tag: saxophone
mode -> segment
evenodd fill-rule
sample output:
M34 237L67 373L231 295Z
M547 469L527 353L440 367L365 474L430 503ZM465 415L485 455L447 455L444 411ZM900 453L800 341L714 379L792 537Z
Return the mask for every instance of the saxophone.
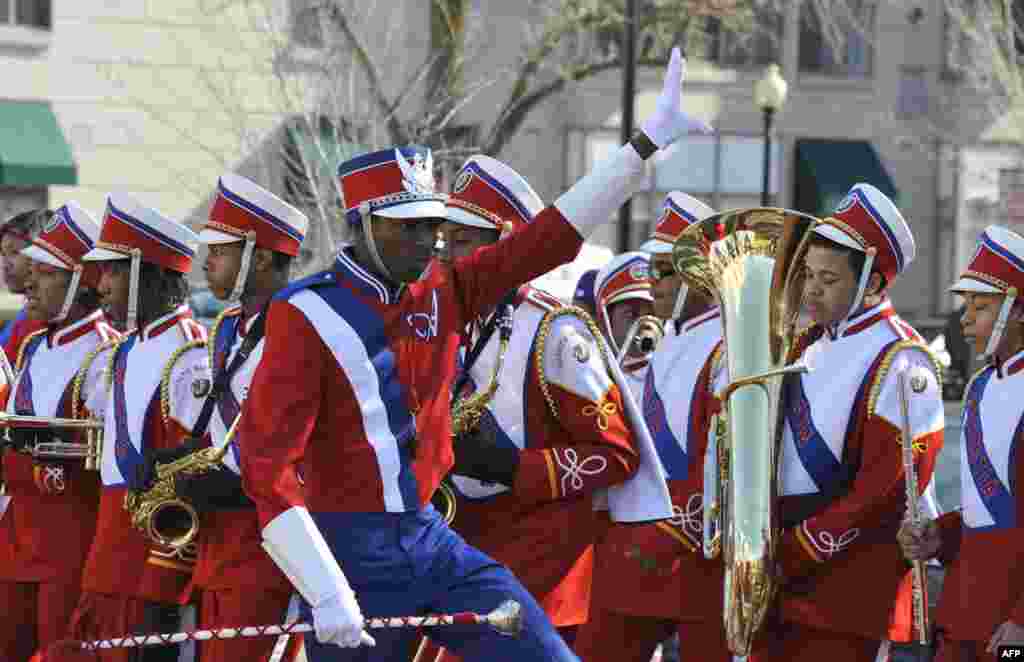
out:
M156 543L175 550L183 549L193 542L199 532L199 513L189 501L176 495L175 478L179 475L199 475L217 469L228 451L240 420L240 413L230 427L220 448L208 447L194 452L170 463L156 465L156 478L151 488L141 492L127 492L124 507L130 513L133 526L144 533Z
M728 645L735 655L747 656L777 591L774 563L779 524L777 515L778 493L776 469L783 428L781 388L784 375L808 370L803 364L787 365L796 335L795 327L803 286L799 260L816 219L791 210L756 208L722 212L688 228L674 245L673 262L686 282L695 283L715 296L721 310L726 360L730 382L718 396L724 408L713 428L715 450L706 467L704 493L714 501L705 511L705 554L717 555L718 539L707 537L719 531L725 571L723 616Z
M497 309L495 322L499 333L499 345L494 369L487 387L483 390L466 397L456 397L452 405L451 415L452 423L452 440L473 431L478 427L485 410L496 394L499 386L499 379L510 342L512 330L512 305L503 304ZM447 476L439 485L431 501L443 516L446 523L450 524L454 521L457 501L455 489ZM465 367L467 373L471 366Z

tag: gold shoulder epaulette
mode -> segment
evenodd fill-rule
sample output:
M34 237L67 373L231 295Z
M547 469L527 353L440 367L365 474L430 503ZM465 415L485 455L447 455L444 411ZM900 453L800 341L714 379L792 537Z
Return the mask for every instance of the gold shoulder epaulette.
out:
M226 318L242 314L239 305L223 309L215 319L208 337L208 352L211 371L215 369L215 360L216 343L215 341L219 333L221 326Z
M32 340L41 335L46 333L47 329L43 328L35 331L27 335L22 341L19 347L16 362L14 367L16 375L22 370L25 357L25 353Z
M109 340L99 343L85 358L82 365L76 374L73 380L73 384L71 410L71 418L81 418L81 408L84 404L81 395L82 389L91 367L94 362L102 352L108 349L116 347L119 341L116 337ZM111 380L101 374L101 383L106 382L109 390Z
M886 351L869 390L868 413L873 416L881 388L896 356L901 350L910 349L919 351L927 357L933 368L940 391L942 387L942 367L937 358L928 346L917 340L901 340L891 345Z
M170 382L173 369L179 359L185 354L193 349L202 349L208 344L204 341L197 341L187 342L174 351L168 359L163 369L160 388L162 418L165 425L169 422L170 412Z
M564 305L559 308L551 310L545 314L539 325L536 342L535 368L537 373L541 391L554 418L559 420L559 414L553 397L550 392L550 388L544 369L547 341L552 326L555 320L561 317L575 317L581 320L589 331L594 337L599 349L604 365L609 367L609 359L603 337L595 321L585 310L577 306Z

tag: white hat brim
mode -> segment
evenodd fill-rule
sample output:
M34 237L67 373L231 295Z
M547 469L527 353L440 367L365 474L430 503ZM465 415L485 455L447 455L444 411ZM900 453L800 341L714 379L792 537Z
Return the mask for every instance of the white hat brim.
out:
M378 209L371 208L371 214L387 218L400 219L437 218L443 219L447 217L446 206L443 201L429 200L421 200L402 203Z
M973 278L967 277L960 277L949 289L950 292L955 293L961 292L970 293L995 294L1004 294L1004 291L995 286Z
M82 257L83 262L105 261L130 259L129 255L115 251L103 248L94 248Z
M864 247L851 236L837 227L833 225L823 223L814 228L813 232L836 243L859 251L864 253Z
M201 231L199 235L199 243L204 244L224 244L244 241L244 238L232 235L212 229L206 228Z
M500 229L491 221L483 218L458 207L446 206L446 217L448 221L461 225L483 229L496 230Z
M626 292L615 296L607 302L606 307L618 303L629 300L641 300L650 302L654 301L652 293L648 290L643 290L641 291L636 291Z
M672 253L673 251L673 246L667 242L659 239L649 239L640 246L639 250L644 252L653 254Z
M58 258L47 251L36 245L31 245L20 251L20 255L24 256L31 260L66 270L70 270L67 265Z

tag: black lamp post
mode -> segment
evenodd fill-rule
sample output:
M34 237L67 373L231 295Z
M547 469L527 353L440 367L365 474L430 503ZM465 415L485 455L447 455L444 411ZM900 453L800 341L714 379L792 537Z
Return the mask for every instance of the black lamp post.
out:
M779 66L773 63L768 66L764 76L755 84L754 91L755 104L761 109L763 116L764 153L763 158L763 178L761 200L761 206L769 206L771 202L770 184L771 180L771 155L772 127L775 114L785 104L788 88L788 83L781 75Z
M621 118L621 141L624 144L632 138L634 118L633 108L635 92L635 82L636 64L635 47L637 27L637 11L636 0L626 0L624 35L622 53L623 79ZM618 252L625 252L630 249L631 239L630 235L632 220L631 200L627 200L620 209L618 228Z

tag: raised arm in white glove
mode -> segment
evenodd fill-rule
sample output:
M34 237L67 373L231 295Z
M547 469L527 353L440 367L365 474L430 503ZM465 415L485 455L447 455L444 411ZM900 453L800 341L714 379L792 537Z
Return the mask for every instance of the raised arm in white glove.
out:
M354 594L342 570L330 551L322 535L305 508L293 507L274 518L263 530L263 548L312 608L315 633L319 642L344 647L354 647L362 645L375 645L375 641L364 629L364 619Z
M599 164L586 176L555 201L555 206L583 237L587 237L593 230L607 222L614 211L633 195L638 188L643 172L643 162L660 148L664 148L686 133L710 133L711 129L706 123L683 112L681 101L681 88L685 71L685 62L678 48L673 48L662 89L652 114L641 123L640 129L629 142Z

